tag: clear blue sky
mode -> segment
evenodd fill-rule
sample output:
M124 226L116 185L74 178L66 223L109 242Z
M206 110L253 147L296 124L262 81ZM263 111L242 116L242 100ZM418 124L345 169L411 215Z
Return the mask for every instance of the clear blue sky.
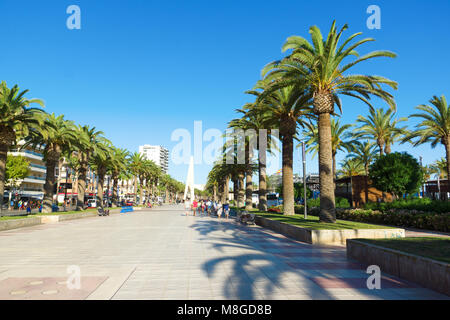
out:
M373 63L362 64L357 72L383 75L399 82L399 90L395 92L399 116L409 116L417 104L426 103L434 95L446 94L450 101L450 61L449 57L450 5L449 0L433 1L281 1L156 1L140 0L120 1L84 0L0 1L0 23L2 34L0 69L0 79L30 90L29 96L45 99L47 112L65 113L67 119L102 129L115 145L135 152L140 144L161 144L171 149L176 143L170 141L171 132L179 127L192 131L194 120L202 120L204 129L213 128L224 130L228 121L237 115L233 112L251 99L242 92L251 88L259 78L261 69L265 64L282 56L281 47L287 36L296 35L308 36L308 27L317 24L325 33L334 18L338 24L349 23L348 35L361 30L365 36L375 37L377 41L362 48L361 53L376 49L386 49L398 53L398 59L381 59ZM407 151L416 156L423 155L425 165L443 156L445 148L424 146L413 149L408 145L394 146L393 151ZM343 123L354 122L358 114L367 114L367 107L360 102L344 99ZM66 8L71 4L80 5L82 30L68 30L66 26ZM375 4L381 7L381 30L367 30L367 6ZM170 174L183 181L188 166L170 164ZM204 183L209 166L196 166L196 183ZM309 162L308 171L317 172L317 158ZM300 172L299 160L296 155L294 172ZM414 125L417 120L412 119L409 124Z

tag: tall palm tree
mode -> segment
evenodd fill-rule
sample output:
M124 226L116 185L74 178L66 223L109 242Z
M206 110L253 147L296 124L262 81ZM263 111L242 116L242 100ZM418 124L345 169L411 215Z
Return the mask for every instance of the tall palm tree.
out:
M74 146L78 157L79 162L78 181L78 189L77 210L82 210L84 207L84 201L87 183L87 174L89 169L89 165L91 158L97 151L99 145L104 144L111 144L109 140L104 137L104 133L101 131L97 131L95 127L83 126L79 125L75 131L77 135L77 141Z
M128 162L129 153L126 149L122 149L113 147L112 159L111 164L111 178L113 182L112 203L116 206L118 206L119 199L118 194L118 182L121 176L121 173L126 171Z
M350 159L355 159L355 161L360 163L360 165L364 167L365 199L365 203L368 203L368 182L369 166L376 157L377 153L375 149L375 144L368 141L362 143L358 141L353 144L351 153L346 156Z
M355 138L359 138L373 140L378 146L380 155L391 153L391 145L397 141L401 140L406 131L406 127L398 127L399 122L407 121L407 118L395 118L395 112L391 109L385 110L381 108L376 109L371 107L369 109L369 116L366 117L359 115L356 122L362 125L354 130L354 134Z
M97 196L101 207L103 207L104 183L105 178L106 174L110 171L113 166L113 159L110 154L113 154L113 147L110 143L102 142L98 142L95 147L95 152L91 155L89 165L96 171L98 179L97 188ZM107 192L109 193L109 189Z
M282 87L276 90L269 90L271 83L270 81L259 81L255 88L264 90L265 92L259 96L258 101L266 101L263 105L264 111L270 114L268 121L269 126L273 128L278 128L282 145L282 175L283 193L284 215L294 215L294 197L293 174L293 142L297 132L297 125L302 127L307 119L311 116L311 111L312 95L305 89L303 84L299 84Z
M133 173L134 177L134 200L135 204L137 202L138 180L139 176L143 176L145 172L144 170L145 164L145 159L143 155L137 152L134 152L130 157L130 171ZM140 201L141 203L142 199L141 197ZM142 181L139 182L142 183Z
M331 133L333 173L333 177L336 177L336 156L338 151L349 151L355 141L353 140L343 140L351 137L350 133L346 131L354 125L352 124L347 124L341 125L339 119L337 120L333 118L331 121ZM318 128L311 123L306 123L305 126L308 130L304 131L304 136L306 140L307 152L312 153L314 158L316 156L319 150L319 139ZM301 145L299 144L297 148Z
M30 135L26 139L24 146L30 145L37 149L44 145L43 153L46 164L46 179L44 187L44 198L42 211L47 213L52 212L54 189L56 184L55 169L59 164L62 154L71 152L73 149L72 145L76 144L77 136L75 130L75 125L73 121L65 120L63 115L56 116L54 113L47 115L44 122L44 126L30 131Z
M346 74L353 67L361 62L378 57L396 57L394 53L386 51L375 51L360 57L356 50L360 45L375 40L370 38L365 39L355 42L351 42L362 33L353 34L339 45L342 34L349 26L344 25L339 32L334 21L325 40L318 26L312 26L309 30L312 39L312 43L300 36L289 37L283 47L283 51L292 49L292 53L280 61L274 61L262 70L265 77L273 80L272 89L299 83L306 84L308 89L313 96L314 112L318 118L319 146L320 202L320 221L327 222L336 222L334 186L332 171L332 158L331 127L330 116L334 114L334 104L342 110L339 95L345 95L356 98L371 106L369 99L374 95L386 101L391 108L395 109L395 103L392 95L383 89L384 84L396 90L398 84L381 76ZM347 60L353 57L352 61Z
M426 105L420 105L415 108L423 112L421 113L414 114L410 117L416 117L424 120L416 126L414 131L408 134L405 138L403 142L408 141L412 142L414 146L430 142L433 149L440 143L445 147L447 166L447 176L450 176L450 107L447 103L446 97L443 95L440 97L435 96L429 101L432 106Z
M29 106L35 103L44 108L43 100L36 99L27 99L25 96L28 90L21 91L17 85L9 89L3 80L0 84L0 170L0 213L2 209L5 181L7 154L11 146L15 143L18 138L28 136L30 128L35 128L43 125L43 118L45 114L41 109Z

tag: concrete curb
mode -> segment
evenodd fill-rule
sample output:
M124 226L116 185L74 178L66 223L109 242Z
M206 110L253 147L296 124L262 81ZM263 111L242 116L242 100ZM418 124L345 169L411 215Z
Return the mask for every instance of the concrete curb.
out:
M56 223L62 221L66 221L71 220L98 216L98 213L94 212L81 212L79 213L68 214L54 215L42 215L38 217L40 217L43 224L52 223Z
M370 265L376 265L380 267L381 271L391 274L400 278L414 282L420 285L450 296L450 264L411 254L396 250L370 244L350 238L347 242L347 257L364 263Z
M255 222L259 226L264 227L292 238L296 240L312 244L329 245L345 245L347 239L362 238L370 238L374 239L381 238L401 238L405 237L405 229L363 229L325 230L312 230L281 222L269 219L256 215Z
M38 217L34 217L30 218L16 219L8 220L4 220L0 221L0 231L2 231L25 227L33 226L41 224L41 219Z

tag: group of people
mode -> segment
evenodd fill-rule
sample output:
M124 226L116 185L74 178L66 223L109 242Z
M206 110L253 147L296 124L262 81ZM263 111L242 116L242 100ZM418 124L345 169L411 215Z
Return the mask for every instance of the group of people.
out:
M12 199L10 205L12 209L25 210L29 213L31 213L31 210L34 209L38 208L40 213L42 210L42 201L38 200L31 199L27 200L26 199L24 200L20 199L16 204Z
M198 201L194 199L191 204L189 200L185 202L186 214L187 216L191 210L194 216L198 213L201 217L205 215L210 216L214 214L217 215L219 219L223 216L221 215L224 214L226 219L229 219L230 207L228 201L223 204L219 201L203 200L203 199Z

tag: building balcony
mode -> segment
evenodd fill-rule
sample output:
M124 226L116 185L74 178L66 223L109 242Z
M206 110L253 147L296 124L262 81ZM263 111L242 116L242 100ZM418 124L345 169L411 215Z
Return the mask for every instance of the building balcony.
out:
M43 155L40 153L29 150L11 150L9 153L14 156L21 156L23 157L41 161L43 161Z

